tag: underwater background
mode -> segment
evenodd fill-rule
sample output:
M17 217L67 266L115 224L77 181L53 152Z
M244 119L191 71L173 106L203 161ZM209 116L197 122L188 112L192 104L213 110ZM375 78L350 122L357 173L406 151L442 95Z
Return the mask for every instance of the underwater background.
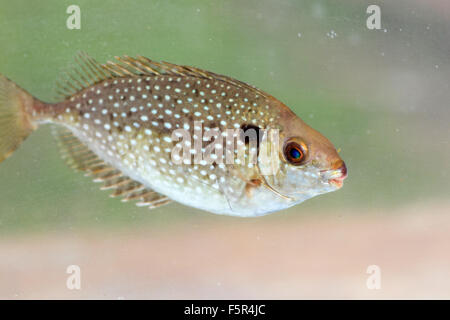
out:
M286 104L305 121L332 141L347 164L349 175L341 190L314 198L292 208L263 217L248 219L215 215L174 203L151 211L110 197L87 177L68 168L61 158L49 126L44 126L30 136L15 154L0 165L0 298L188 298L450 298L450 3L444 0L360 1L238 0L220 1L60 1L0 0L0 72L41 100L53 101L56 78L70 66L77 51L84 51L101 63L120 55L142 55L153 59L194 66L236 78L265 90ZM78 264L82 271L82 290L68 290L66 267ZM372 3L381 7L381 30L369 30L366 25L368 7ZM81 30L69 30L66 25L68 6L79 5L81 12ZM375 291L367 287L367 267L376 264L381 270L381 288Z

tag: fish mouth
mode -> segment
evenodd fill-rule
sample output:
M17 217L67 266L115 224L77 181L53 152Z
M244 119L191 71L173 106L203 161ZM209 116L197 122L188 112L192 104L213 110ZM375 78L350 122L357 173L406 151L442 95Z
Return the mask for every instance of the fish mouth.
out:
M339 178L334 178L336 179L331 179L327 182L330 182L328 183L337 187L337 188L341 188L343 185L343 179Z
M343 186L343 182L347 177L348 175L347 168L344 162L341 159L335 167L337 167L336 169L328 170L325 171L329 177L328 179L328 183L335 186L335 187L340 188Z

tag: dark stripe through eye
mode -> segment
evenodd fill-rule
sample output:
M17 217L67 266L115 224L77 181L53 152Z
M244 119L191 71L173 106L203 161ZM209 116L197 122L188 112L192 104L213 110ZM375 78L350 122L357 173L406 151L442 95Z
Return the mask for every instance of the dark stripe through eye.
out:
M241 129L240 140L244 142L247 146L251 141L256 141L257 150L259 154L259 150L260 140L262 138L260 135L260 128L257 126L250 124L243 124L242 126L241 124Z

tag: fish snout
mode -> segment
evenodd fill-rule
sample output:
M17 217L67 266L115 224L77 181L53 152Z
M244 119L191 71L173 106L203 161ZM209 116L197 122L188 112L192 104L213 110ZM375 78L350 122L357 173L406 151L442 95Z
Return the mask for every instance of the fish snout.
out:
M338 179L344 180L347 176L347 168L344 161L341 161L342 164L335 170L342 172L341 173L341 177Z

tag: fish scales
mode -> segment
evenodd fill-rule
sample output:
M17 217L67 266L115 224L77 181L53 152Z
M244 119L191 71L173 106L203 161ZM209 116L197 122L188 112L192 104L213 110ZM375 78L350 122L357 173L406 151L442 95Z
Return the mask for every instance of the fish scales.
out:
M104 159L142 182L151 181L158 181L156 186L150 185L157 190L177 188L185 194L197 194L200 199L204 200L205 195L223 197L218 182L228 174L225 166L217 167L210 164L206 165L198 164L175 166L171 160L171 153L174 143L171 138L173 129L180 128L189 130L194 141L194 121L200 122L205 130L212 128L226 129L228 126L239 127L248 120L263 128L276 119L270 108L268 99L246 89L215 80L186 77L143 76L106 80L78 94L58 107L60 114L56 114L54 119L69 127L77 136ZM241 185L233 187L228 193L235 191L240 194L246 183L241 180ZM247 176L255 175L254 169L248 171Z

